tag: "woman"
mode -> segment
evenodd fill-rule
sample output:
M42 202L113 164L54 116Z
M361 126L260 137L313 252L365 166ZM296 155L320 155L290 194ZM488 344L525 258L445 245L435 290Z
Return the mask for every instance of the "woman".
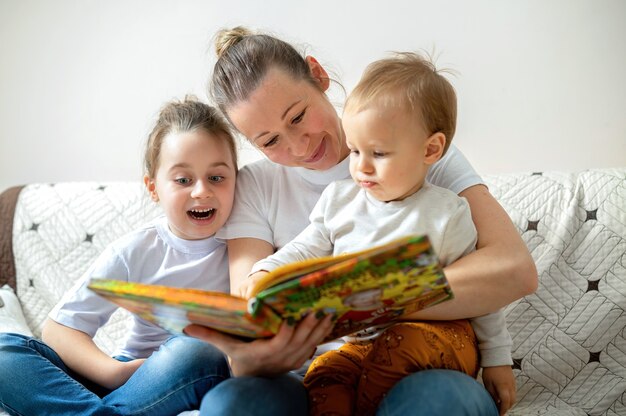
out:
M308 223L308 215L326 185L332 181L349 178L348 151L340 119L325 93L329 86L329 78L323 67L312 57L303 57L290 45L269 35L253 35L242 27L220 32L215 40L218 57L212 79L212 92L216 103L236 129L265 154L268 159L243 167L238 178L235 207L228 223L218 236L228 240L232 292L245 295L248 283L246 278L254 263L271 254L298 234ZM468 200L478 235L477 251L444 268L456 299L422 311L420 319L444 320L464 318L489 313L535 290L537 283L536 269L527 249L507 215L460 152L452 145L446 156L430 170L428 177L429 182L452 190ZM285 373L302 365L329 331L330 325L328 318L318 321L311 315L295 328L285 325L275 338L245 343L201 327L189 327L188 333L214 344L231 358L232 370L236 377L224 382L204 397L201 414L210 414L214 411L234 414L267 410L269 414L305 414L306 396L293 376L283 375L277 379L258 377ZM399 382L382 402L378 412L385 414L405 414L420 411L424 414L498 414L488 393L474 380L458 372L442 370L427 370L412 375Z

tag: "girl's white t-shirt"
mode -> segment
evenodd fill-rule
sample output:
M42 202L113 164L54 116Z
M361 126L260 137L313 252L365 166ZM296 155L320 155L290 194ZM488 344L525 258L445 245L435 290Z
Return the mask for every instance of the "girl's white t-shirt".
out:
M318 171L302 168L286 167L267 160L262 160L244 166L238 174L234 207L227 223L215 236L221 240L240 238L254 238L266 241L278 249L282 248L305 228L309 223L309 215L326 187L331 182L350 178L349 167L349 156L337 165L325 171ZM478 175L464 156L455 146L451 144L445 156L431 167L426 178L427 182L450 190L457 194L474 185L484 184L482 178Z
M174 235L170 230L165 217L161 217L150 224L126 235L109 245L49 314L51 319L65 326L82 331L93 337L98 329L106 323L118 307L87 288L90 278L106 278L132 282L201 289L229 293L228 262L226 245L212 237L200 240L184 240ZM133 314L133 324L123 345L114 355L121 355L133 358L146 358L162 344L171 334L159 327Z

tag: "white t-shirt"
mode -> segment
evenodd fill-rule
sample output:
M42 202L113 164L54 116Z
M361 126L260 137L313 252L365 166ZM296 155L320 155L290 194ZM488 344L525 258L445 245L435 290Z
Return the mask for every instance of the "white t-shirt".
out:
M202 289L229 293L229 286L227 248L225 244L212 237L200 240L184 240L171 233L165 217L160 217L151 224L132 232L109 245L73 287L50 312L49 317L60 324L82 331L93 337L98 329L105 324L118 307L93 292L86 287L91 278L106 278L133 282ZM145 358L157 349L172 334L151 323L133 315L133 325L129 332L124 345L114 354L137 358Z
M216 238L223 240L239 238L254 238L266 241L278 249L282 248L309 225L309 215L326 187L333 181L350 179L348 156L343 161L328 170L320 171L283 166L264 159L244 166L238 173L234 205L228 221L216 234ZM444 156L430 168L426 180L435 185L448 189L457 194L472 186L484 183L461 152L452 143ZM336 341L318 346L316 355L320 355L326 351L336 348L341 344ZM306 364L299 372L306 371Z
M326 186L334 181L350 178L349 169L349 156L330 170L318 171L302 168L286 167L267 160L261 160L244 166L238 173L235 202L231 215L225 226L217 232L216 237L223 240L238 238L257 238L268 242L278 249L284 246L309 224L309 215ZM452 144L444 157L432 166L428 173L426 180L434 185L448 189L457 194L471 186L483 183L481 177L476 173L467 160Z
M271 271L282 265L311 258L359 251L389 242L408 235L427 235L441 263L445 266L475 250L477 235L467 201L449 190L426 184L417 192L401 201L382 202L373 198L351 179L332 183L325 190L311 213L310 224L293 240L273 255L256 263L251 272L262 270ZM512 364L511 351L512 340L507 330L504 313L500 311L470 320L478 338L482 366L487 367ZM354 342L367 342L379 335L384 327L375 326L346 338Z
M352 180L335 181L326 188L310 215L310 224L297 236L273 255L257 262L253 267L251 273L261 270L271 271L284 264L312 258L356 252L387 243L409 235L427 235L433 248L441 263L445 266L474 250L478 238L467 201L448 190L426 183L415 193L400 201L383 202L372 197Z

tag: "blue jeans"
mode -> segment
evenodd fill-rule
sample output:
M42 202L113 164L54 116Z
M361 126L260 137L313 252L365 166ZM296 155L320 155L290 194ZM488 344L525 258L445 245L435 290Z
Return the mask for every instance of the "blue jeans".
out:
M499 412L493 400L485 388L474 379L464 373L452 370L432 369L417 372L406 377L396 384L389 392L381 403L377 412L378 416L422 415L427 416L435 415L440 416L448 415L463 416L498 416Z
M223 382L207 393L202 401L200 412L200 416L247 416L251 415L286 416L308 415L308 400L306 391L303 386L301 377L291 372L277 377L271 378L246 376L231 378Z
M376 415L387 416L422 415L429 416L446 416L450 415L461 416L498 416L498 410L490 395L477 381L463 373L451 370L424 370L406 377L394 386L381 403ZM201 416L231 415L235 416L252 415L308 415L308 399L300 378L292 373L276 378L248 377L230 378L213 389L204 397L201 407Z
M13 415L34 415L38 414L77 415L174 415L186 410L199 408L200 401L206 392L230 376L229 367L224 355L210 344L188 337L172 337L146 360L126 383L117 389L111 391L88 381L68 369L57 354L42 341L16 334L0 333L0 408ZM115 357L123 361L129 361L124 357Z

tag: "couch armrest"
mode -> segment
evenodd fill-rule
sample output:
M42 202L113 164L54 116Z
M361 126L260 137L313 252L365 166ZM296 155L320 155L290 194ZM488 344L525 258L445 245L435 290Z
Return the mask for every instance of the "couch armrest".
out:
M19 194L25 186L16 186L7 189L0 194L0 288L6 283L16 291L16 273L13 252L13 222L16 205Z

